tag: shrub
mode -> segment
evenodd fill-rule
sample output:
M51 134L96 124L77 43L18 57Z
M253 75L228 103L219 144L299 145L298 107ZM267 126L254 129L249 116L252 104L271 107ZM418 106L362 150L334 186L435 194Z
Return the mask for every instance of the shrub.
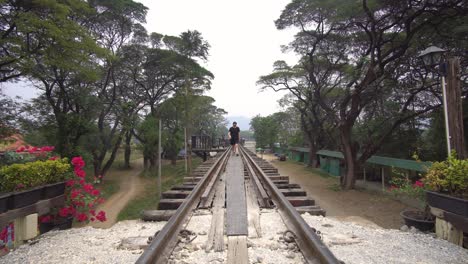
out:
M36 161L23 164L14 164L0 168L0 183L2 191L12 191L22 189L29 189L37 186L64 181L71 175L71 167L66 158L58 159L42 161Z
M450 194L448 195L464 198L468 198L468 159L462 160L457 159L455 152L451 152L453 153L448 157L446 161L438 162L434 162L430 168L429 168L424 180L425 184L427 184L431 190L438 192L445 193Z

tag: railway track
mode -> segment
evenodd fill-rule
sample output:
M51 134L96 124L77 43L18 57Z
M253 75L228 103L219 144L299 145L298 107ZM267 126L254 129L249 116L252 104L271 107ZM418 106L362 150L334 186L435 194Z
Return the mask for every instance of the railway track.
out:
M184 184L162 194L158 210L145 212L143 220L169 221L152 239L148 247L140 257L136 263L176 263L183 249L192 249L181 256L188 257L190 252L203 249L205 254L217 252L217 263L239 263L262 262L262 258L252 261L252 251L263 246L254 244L265 239L263 230L270 228L264 224L267 214L276 219L272 223L277 226L280 244L276 250L286 250L284 244L287 240L288 249L294 249L295 255L291 253L289 257L307 263L341 263L322 242L319 235L299 215L306 212L313 215L325 215L325 211L296 184L289 182L289 177L279 174L277 169L248 150L241 147L239 157L231 155L230 149L203 163L188 177L184 179ZM200 259L195 261L202 264L205 260ZM274 240L272 235L269 239Z

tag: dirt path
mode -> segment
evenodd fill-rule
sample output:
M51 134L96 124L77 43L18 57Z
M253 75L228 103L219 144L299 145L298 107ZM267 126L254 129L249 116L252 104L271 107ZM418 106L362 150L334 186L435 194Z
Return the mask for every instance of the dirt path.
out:
M107 221L90 223L91 226L99 228L109 228L117 222L117 217L119 213L127 204L131 199L144 190L145 185L138 175L140 174L143 169L143 159L132 160L131 163L132 169L128 170L111 169L107 176L109 180L121 182L119 183L120 188L118 192L113 195L98 207L97 211L101 210L106 211Z
M363 191L355 190L346 191L338 190L338 185L339 181L337 177L326 178L313 173L300 164L291 162L282 162L272 155L264 155L264 159L270 160L272 164L278 168L281 174L289 176L292 183L298 183L306 191L308 195L316 200L316 203L326 210L327 216L343 220L358 222L361 224L376 224L384 228L390 228L399 229L403 224L399 213L408 206L384 196Z

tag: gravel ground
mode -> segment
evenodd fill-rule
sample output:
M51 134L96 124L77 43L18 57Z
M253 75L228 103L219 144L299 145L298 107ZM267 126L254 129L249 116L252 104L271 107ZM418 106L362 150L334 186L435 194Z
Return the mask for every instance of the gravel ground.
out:
M407 232L391 229L384 229L370 225L365 226L324 217L305 214L303 216L307 223L321 232L324 241L338 258L348 264L359 263L383 263L468 264L468 250L459 247L442 240L434 238L432 234L425 234L412 230ZM145 240L163 227L165 222L150 223L139 221L124 221L118 223L109 229L98 229L90 227L78 228L62 231L52 231L41 236L7 255L0 258L0 263L134 263L142 253L142 249L126 249L121 246L123 240L135 237ZM250 263L302 263L302 257L297 251L294 243L286 243L282 236L285 229L277 213L273 210L262 210L260 219L262 228L262 238L248 238ZM206 240L211 216L201 214L192 218L186 229L196 231L196 236L191 245L180 245L180 251L176 253L175 263L222 263L226 258L226 251L222 253L212 252L206 253L202 246Z
M51 231L39 237L28 244L22 245L16 250L0 258L0 263L18 263L25 264L32 263L36 264L45 263L49 264L60 263L134 263L142 253L141 249L132 250L119 247L123 239L134 237L146 238L153 235L164 226L165 222L145 222L133 220L119 222L109 229L99 229L91 227L78 228L62 231Z
M303 216L307 223L322 233L323 240L335 255L338 258L348 264L357 263L383 263L381 264L393 263L458 264L468 264L468 250L462 248L443 240L434 238L433 234L425 234L413 229L408 232L392 229L384 229L373 226L365 226L359 225L349 222L344 222L318 216L313 216L306 214Z

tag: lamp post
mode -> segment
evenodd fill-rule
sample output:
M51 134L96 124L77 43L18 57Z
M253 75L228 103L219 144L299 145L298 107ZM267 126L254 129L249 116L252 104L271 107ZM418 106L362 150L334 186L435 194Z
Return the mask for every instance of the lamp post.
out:
M443 95L443 105L446 131L447 149L448 155L450 155L452 149L455 150L459 159L464 159L466 156L466 150L464 141L463 114L461 96L461 84L459 75L460 69L460 63L459 59L455 57L451 58L445 58L444 54L445 50L434 46L430 46L419 54L422 59L425 66L429 68L433 68L437 67L438 73L441 77L441 83Z
M447 152L449 156L451 152L450 135L450 130L448 120L447 101L446 86L445 82L446 72L446 64L443 59L443 55L446 51L442 49L435 46L431 46L420 52L419 56L422 60L425 66L429 68L433 68L434 67L439 66L439 73L441 76L441 83L443 95L443 104L445 124L446 135L447 147Z

